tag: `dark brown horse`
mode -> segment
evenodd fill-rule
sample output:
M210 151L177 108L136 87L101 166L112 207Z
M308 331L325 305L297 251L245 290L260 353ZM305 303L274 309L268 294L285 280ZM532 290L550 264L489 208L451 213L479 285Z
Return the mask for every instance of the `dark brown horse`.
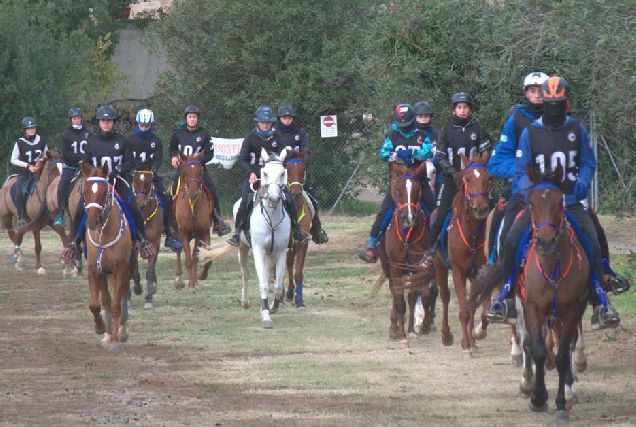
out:
M306 167L304 161L306 154L306 149L301 154L293 150L288 152L285 162L287 173L288 186L292 195L296 209L299 227L307 234L311 227L311 217L310 204L307 199L307 195L303 190ZM288 301L294 300L297 310L301 311L305 310L305 307L302 294L304 278L303 271L308 245L300 245L292 238L292 242L289 249L286 262L288 279L288 286L286 297ZM294 289L296 292L294 296Z
M473 333L475 309L465 303L468 299L466 281L473 281L481 266L487 261L483 248L486 237L486 220L489 210L490 177L486 169L489 156L487 152L469 159L460 153L465 168L455 175L455 184L459 190L452 203L452 216L447 235L448 243L448 255L452 271L453 282L459 305L459 318L462 330L462 347L464 359L470 359L477 350ZM443 306L442 339L443 344L449 346L453 344L453 338L448 321L448 307L450 299L450 293L448 285L448 270L442 251L438 249L435 261L436 278ZM482 313L482 326L476 329L475 333L480 339L486 336L487 319ZM483 314L487 308L487 302L483 302Z
M33 220L19 230L13 230L13 217L17 217L17 209L11 197L11 188L16 181L16 177L10 177L4 184L0 190L0 216L14 246L13 263L18 270L23 271L24 263L21 247L23 237L26 232L32 232L34 237L36 261L36 267L38 274L45 274L46 272L41 263L41 253L42 247L40 237L40 231L47 225L51 227L60 235L63 245L67 244L67 238L63 227L54 227L52 217L48 215L47 202L47 195L51 190L50 186L61 173L61 154L47 151L38 162L41 167L34 175L34 180L31 193L26 204L25 214Z
M127 304L130 288L130 280L136 267L137 259L136 251L131 255L133 241L131 235L129 223L121 207L115 198L114 190L107 180L109 172L108 165L91 169L81 162L82 174L87 178L83 191L86 214L85 229L84 233L87 251L88 279L90 292L90 309L94 317L95 329L96 334L104 334L102 344L111 351L117 352L119 342L125 342L128 338L127 325L128 315ZM102 306L104 310L104 318L99 314ZM113 293L111 298L110 288Z
M209 247L210 241L210 230L211 226L210 215L214 208L213 201L204 190L204 186L202 177L203 171L202 159L204 153L202 152L197 155L185 155L179 152L180 185L174 200L174 205L178 234L184 248L186 269L188 273L188 290L194 293L196 289L200 287L197 280L204 280L207 276L212 261L205 262L202 271L197 275L197 254L198 248L202 243ZM177 252L177 265L175 285L178 289L183 287L180 252ZM190 241L194 239L194 244L190 252Z
M148 160L147 170L137 170L133 172L133 189L144 221L145 229L145 237L154 247L156 253L159 253L159 248L163 224L163 213L154 190L152 166L152 159ZM148 265L146 271L146 291L144 308L149 309L154 308L153 297L157 289L157 278L155 270L157 257L151 257L148 261ZM136 295L142 293L139 268L137 268L133 276Z
M421 184L418 178L425 170L427 164L423 163L414 170L404 165L393 163L391 175L391 194L396 204L395 213L391 223L385 232L385 237L377 247L384 275L388 278L393 300L389 333L390 339L397 339L401 348L409 348L409 340L415 340L416 336L414 328L415 324L414 316L418 289L422 289L422 299L425 312L424 331L430 330L429 296L428 286L432 277L424 278L418 264L428 247L428 237L427 218L420 206ZM409 316L408 328L405 332L406 303L404 296L405 292L408 296Z

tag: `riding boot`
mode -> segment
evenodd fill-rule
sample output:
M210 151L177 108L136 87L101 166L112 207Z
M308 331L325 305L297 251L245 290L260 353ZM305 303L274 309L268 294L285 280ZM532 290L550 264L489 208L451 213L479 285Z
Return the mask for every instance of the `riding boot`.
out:
M234 232L231 236L226 239L227 243L233 246L238 247L240 246L240 234L244 224L245 212L246 208L243 205L242 201L237 211Z
M17 224L16 224L18 228L25 226L26 224L24 217L25 206L24 199L24 194L22 188L18 188L18 191L16 195Z
M71 262L75 259L77 255L80 238L79 232L80 224L83 218L85 212L84 203L84 199L83 194L80 198L73 217L73 229L70 235L72 237L61 253L60 258L66 262Z
M322 228L320 218L319 220L318 210L314 204L314 216L312 219L312 225L310 231L311 236L312 234L312 240L317 244L321 244L328 243L329 239L326 233Z
M284 204L288 214L290 218L292 231L294 238L298 244L303 245L307 244L311 239L311 234L304 235L298 224L297 215L296 209L289 191L284 191L285 196L284 200Z
M231 227L224 223L215 205L212 215L213 221L213 231L220 237L221 237L231 232Z
M607 296L603 290L595 285L591 276L588 281L589 302L593 307L593 312L591 320L592 329L597 330L597 329L614 328L620 324L620 318L617 312L607 298ZM603 301L604 299L607 307L604 306Z
M376 237L370 235L368 243L366 248L358 254L359 258L363 261L369 263L376 263L378 259L378 255L377 246L378 242Z
M177 252L181 251L183 247L181 242L175 234L173 226L172 209L172 199L169 195L165 193L160 193L160 195L164 209L163 212L163 222L164 232L166 236L164 244L165 247L170 248L173 252Z
M433 268L435 259L436 253L440 245L441 238L439 236L434 242L429 249L422 258L419 263L422 268L429 270Z

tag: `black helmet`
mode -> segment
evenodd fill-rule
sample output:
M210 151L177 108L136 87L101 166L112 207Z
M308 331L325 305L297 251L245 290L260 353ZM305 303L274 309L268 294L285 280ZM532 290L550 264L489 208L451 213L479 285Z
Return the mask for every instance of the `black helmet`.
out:
M271 108L267 106L261 106L256 109L255 114L254 121L257 122L274 122L277 120L276 119Z
M566 101L569 97L570 93L570 89L568 83L564 78L557 76L551 76L545 81L543 83L541 87L541 97L543 101L551 102L555 102Z
M68 118L70 119L77 116L82 117L82 113L80 108L76 107L72 107L74 108L69 109L68 114Z
M394 112L394 121L397 126L401 128L407 127L411 125L414 121L414 112L413 107L409 104L399 104L396 108Z
M114 108L110 106L106 105L99 107L96 113L96 119L98 120L107 119L114 120L117 118L117 114Z
M473 107L474 109L474 104L472 99L470 95L468 93L464 92L458 92L453 95L451 99L451 104L453 108L460 102L464 102L469 104L472 110Z
M187 116L187 115L192 113L197 114L197 117L200 113L200 109L197 107L192 105L187 107L186 107L184 111L184 116L188 117Z
M279 107L277 113L277 117L287 116L291 116L294 117L295 115L295 111L293 107L289 105L284 105Z
M428 115L433 116L433 111L432 107L428 102L424 101L420 101L415 104L414 109L414 113L416 116L419 115Z
M21 124L22 129L24 129L35 128L37 125L35 119L27 116L22 119Z

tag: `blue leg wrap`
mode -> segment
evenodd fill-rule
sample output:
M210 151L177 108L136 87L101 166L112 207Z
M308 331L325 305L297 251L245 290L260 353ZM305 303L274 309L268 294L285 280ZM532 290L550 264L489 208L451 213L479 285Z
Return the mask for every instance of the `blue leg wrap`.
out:
M601 287L593 271L590 271L590 275L593 281L594 286L604 308L607 309L608 305L607 299L605 293Z
M296 302L301 301L303 298L302 293L303 287L302 283L297 283L296 286Z

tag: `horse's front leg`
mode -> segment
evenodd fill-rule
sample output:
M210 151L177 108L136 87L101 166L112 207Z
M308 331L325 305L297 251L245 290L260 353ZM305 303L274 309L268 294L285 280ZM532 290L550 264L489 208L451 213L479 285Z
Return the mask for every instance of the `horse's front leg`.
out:
M302 245L297 248L296 258L296 262L294 278L294 283L296 291L295 302L297 309L301 311L305 310L305 306L303 298L304 268L304 264L306 257L308 245Z
M198 280L203 280L207 279L208 275L208 272L211 266L212 261L207 261L209 262L204 263L201 271L198 276ZM204 232L203 238L202 240L204 244L208 247L210 246L210 236L209 229L207 233Z
M46 270L42 267L41 260L41 253L42 249L41 238L41 234L39 230L33 232L34 238L36 261L36 269L38 274L46 274Z
M454 338L449 325L448 314L450 298L450 292L448 284L448 270L444 261L438 254L435 261L436 281L439 289L439 293L442 303L442 321L441 336L443 345L448 346L453 346Z
M298 250L298 245L294 245L287 251L286 260L286 267L287 271L288 283L286 295L286 299L289 303L294 300L294 263L296 255L296 251Z
M144 309L150 309L154 308L153 300L153 296L156 292L157 288L156 265L157 261L157 257L148 260L148 264L146 272L146 289L145 302ZM156 248L158 253L158 248Z
M274 294L273 309L270 311L273 313L278 310L279 303L283 300L284 296L283 278L285 273L286 263L286 257L287 251L283 250L277 257L276 263L274 267L275 271Z
M100 312L101 308L99 298L100 290L99 277L96 266L89 266L88 271L88 279L90 295L89 308L94 318L94 326L96 334L100 335L105 333L105 324Z
M183 252L185 255L185 268L188 275L188 290L193 293L195 292L196 288L196 277L193 273L193 264L196 262L193 258L193 252L190 248L190 243L188 240L184 241L182 239L183 248Z
M182 276L183 274L181 262L181 257L182 251L177 251L176 254L176 267L174 285L176 289L183 289L185 286ZM185 242L185 240L181 240L181 242Z
M250 274L248 264L249 247L245 244L241 244L239 248L238 254L239 262L241 268L242 278L242 295L240 303L246 309L250 308L251 305L248 294L248 285Z
M529 406L532 411L537 412L542 412L547 411L548 407L547 403L548 395L545 383L545 363L547 355L543 333L543 326L545 322L545 313L534 305L530 304L525 307L525 324L530 337L530 349L535 368L535 383L530 398Z
M472 351L476 351L474 344L474 340L472 337L472 330L471 319L472 309L469 308L466 303L466 275L458 268L452 269L452 276L457 299L459 306L459 320L461 325L462 339L462 355L464 359L470 359L472 356Z
M262 328L269 329L273 328L273 323L270 316L268 297L269 287L269 278L270 272L268 258L264 250L259 245L255 245L252 249L254 257L255 267L259 281L259 290L261 302L261 312Z
M417 336L415 333L415 308L418 297L416 290L408 292L408 304L409 308L407 338L409 342L414 342L417 340Z

